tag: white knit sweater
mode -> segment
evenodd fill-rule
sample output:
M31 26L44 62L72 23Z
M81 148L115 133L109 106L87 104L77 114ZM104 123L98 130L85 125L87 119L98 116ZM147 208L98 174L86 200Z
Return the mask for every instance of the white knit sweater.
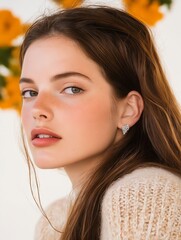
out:
M165 170L154 167L148 167L146 168L138 169L114 182L108 189L105 194L102 202L101 213L101 231L100 240L181 240L181 178ZM47 210L47 214L54 227L61 230L61 229L66 222L70 201L68 197L52 203ZM45 218L42 217L37 225L35 233L35 240L60 240L60 234L53 230Z

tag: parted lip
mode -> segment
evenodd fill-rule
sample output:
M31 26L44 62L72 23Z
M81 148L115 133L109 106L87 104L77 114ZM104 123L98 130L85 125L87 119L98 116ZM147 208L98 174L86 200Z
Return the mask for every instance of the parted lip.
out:
M46 134L52 136L52 137L61 139L61 136L60 136L49 130L42 128L36 128L38 129L33 129L31 132L31 140L35 139L36 138L38 134Z

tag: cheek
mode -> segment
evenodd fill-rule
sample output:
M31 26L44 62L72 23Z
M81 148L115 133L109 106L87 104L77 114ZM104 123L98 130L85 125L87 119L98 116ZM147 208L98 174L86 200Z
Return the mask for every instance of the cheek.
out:
M31 112L30 109L23 107L22 106L21 115L21 119L22 125L24 129L26 134L27 134L30 127L31 116Z
M72 132L72 136L74 136L81 141L85 141L85 143L89 142L89 144L94 144L96 141L96 143L101 140L102 142L106 141L111 138L112 138L115 132L116 128L115 114L113 112L111 107L111 103L107 100L103 101L104 100L98 100L100 101L95 100L97 101L91 101L87 104L77 106L77 108L71 111L71 115L67 116L67 122L69 122L70 123L68 131L73 131L69 133L71 134ZM69 128L71 124L72 128Z

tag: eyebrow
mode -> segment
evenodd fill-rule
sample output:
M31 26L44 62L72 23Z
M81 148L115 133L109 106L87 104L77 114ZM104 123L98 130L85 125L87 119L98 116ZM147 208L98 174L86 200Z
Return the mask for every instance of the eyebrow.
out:
M77 76L88 80L91 81L91 79L87 76L81 73L77 72L66 72L64 73L56 74L56 75L52 77L50 81L52 82L66 78L74 76ZM34 80L33 80L29 78L24 77L22 78L21 78L19 83L21 84L22 83L35 83Z

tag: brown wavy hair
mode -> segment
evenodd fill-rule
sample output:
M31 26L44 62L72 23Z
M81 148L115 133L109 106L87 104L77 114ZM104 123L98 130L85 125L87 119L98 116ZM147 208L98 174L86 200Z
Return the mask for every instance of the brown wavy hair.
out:
M168 170L181 176L181 118L179 106L172 92L164 73L159 60L150 31L145 25L124 11L108 7L102 7L84 7L66 10L61 10L49 16L45 16L35 22L30 28L26 34L21 50L21 65L27 49L32 43L38 39L62 35L66 36L77 42L87 55L101 67L105 76L106 81L113 87L116 97L121 98L125 98L130 91L134 90L140 93L144 102L144 110L140 119L120 141L112 146L107 157L92 174L79 194L69 216L67 223L62 233L61 240L98 240L100 235L101 214L101 202L106 189L117 179L139 167L152 166L157 166Z

